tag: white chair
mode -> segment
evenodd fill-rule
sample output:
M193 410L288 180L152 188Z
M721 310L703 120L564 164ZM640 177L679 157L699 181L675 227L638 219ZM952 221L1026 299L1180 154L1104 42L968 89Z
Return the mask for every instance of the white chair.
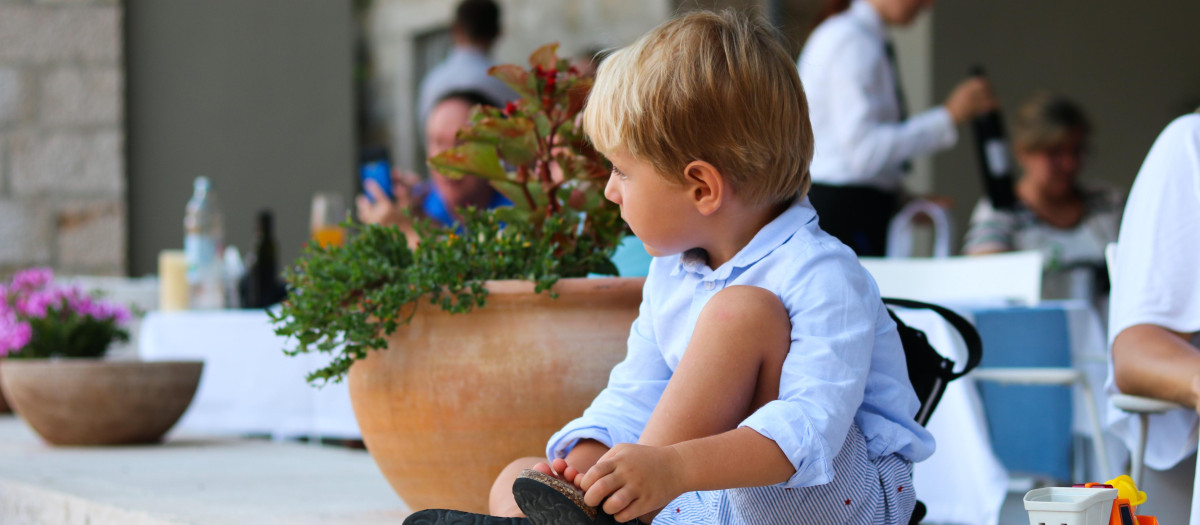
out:
M1153 398L1117 393L1108 397L1116 408L1137 416L1139 425L1134 448L1131 454L1130 476L1133 478L1135 485L1141 486L1144 473L1144 459L1148 436L1149 416L1187 407L1172 402ZM1193 494L1189 521L1190 525L1200 525L1200 465L1197 465L1193 488ZM1116 259L1117 243L1108 243L1105 252L1110 280L1115 283L1116 275Z
M932 257L939 258L945 258L950 257L950 246L953 235L953 222L948 211L932 201L921 199L916 199L905 205L892 219L889 224L886 252L888 257L912 257L914 240L916 232L914 220L919 214L923 214L929 218L933 227L933 236Z
M908 298L932 302L963 302L993 300L1006 300L1032 305L1040 300L1043 256L1037 250L980 256L961 256L942 258L859 258L860 262L876 280L882 295L891 297Z
M976 302L1001 299L1028 305L1036 304L1040 299L1044 257L1037 250L989 255L940 258L859 258L862 264L875 279L882 296L916 299L931 302ZM1110 479L1110 465L1099 416L1089 382L1084 371L1073 367L980 367L969 374L973 379L1013 385L1044 385L1077 386L1084 405L1100 476Z

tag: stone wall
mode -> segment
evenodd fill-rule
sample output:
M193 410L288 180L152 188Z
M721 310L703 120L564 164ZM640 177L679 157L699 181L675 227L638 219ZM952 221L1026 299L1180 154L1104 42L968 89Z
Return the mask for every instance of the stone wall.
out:
M118 275L126 273L126 188L122 40L122 7L119 0L0 0L0 275L31 265L48 265L63 273Z

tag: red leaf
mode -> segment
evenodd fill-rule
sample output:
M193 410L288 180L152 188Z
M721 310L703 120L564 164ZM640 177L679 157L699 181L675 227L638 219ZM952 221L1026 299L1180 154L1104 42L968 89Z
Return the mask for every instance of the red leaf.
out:
M536 95L533 79L527 70L513 64L501 64L489 68L489 74L503 82L523 97L532 97Z
M557 55L556 51L558 47L558 43L549 43L540 47L531 54L529 60L531 67L540 66L547 70L554 69L557 64Z

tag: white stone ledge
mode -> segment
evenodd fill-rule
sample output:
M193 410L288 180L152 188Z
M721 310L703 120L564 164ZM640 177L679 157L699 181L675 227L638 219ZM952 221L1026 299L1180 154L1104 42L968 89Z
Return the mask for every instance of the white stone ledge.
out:
M51 447L41 442L24 423L12 416L0 416L0 522L9 525L45 524L82 525L182 525L355 523L364 525L400 523L408 513L365 451L265 441L170 436L164 445L95 448L85 447Z

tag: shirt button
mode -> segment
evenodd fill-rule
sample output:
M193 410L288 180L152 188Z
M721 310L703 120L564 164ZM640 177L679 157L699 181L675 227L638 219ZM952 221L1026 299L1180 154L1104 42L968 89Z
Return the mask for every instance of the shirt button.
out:
M706 283L705 281L705 288L710 291L714 289L715 285L715 283L711 281L707 281Z

